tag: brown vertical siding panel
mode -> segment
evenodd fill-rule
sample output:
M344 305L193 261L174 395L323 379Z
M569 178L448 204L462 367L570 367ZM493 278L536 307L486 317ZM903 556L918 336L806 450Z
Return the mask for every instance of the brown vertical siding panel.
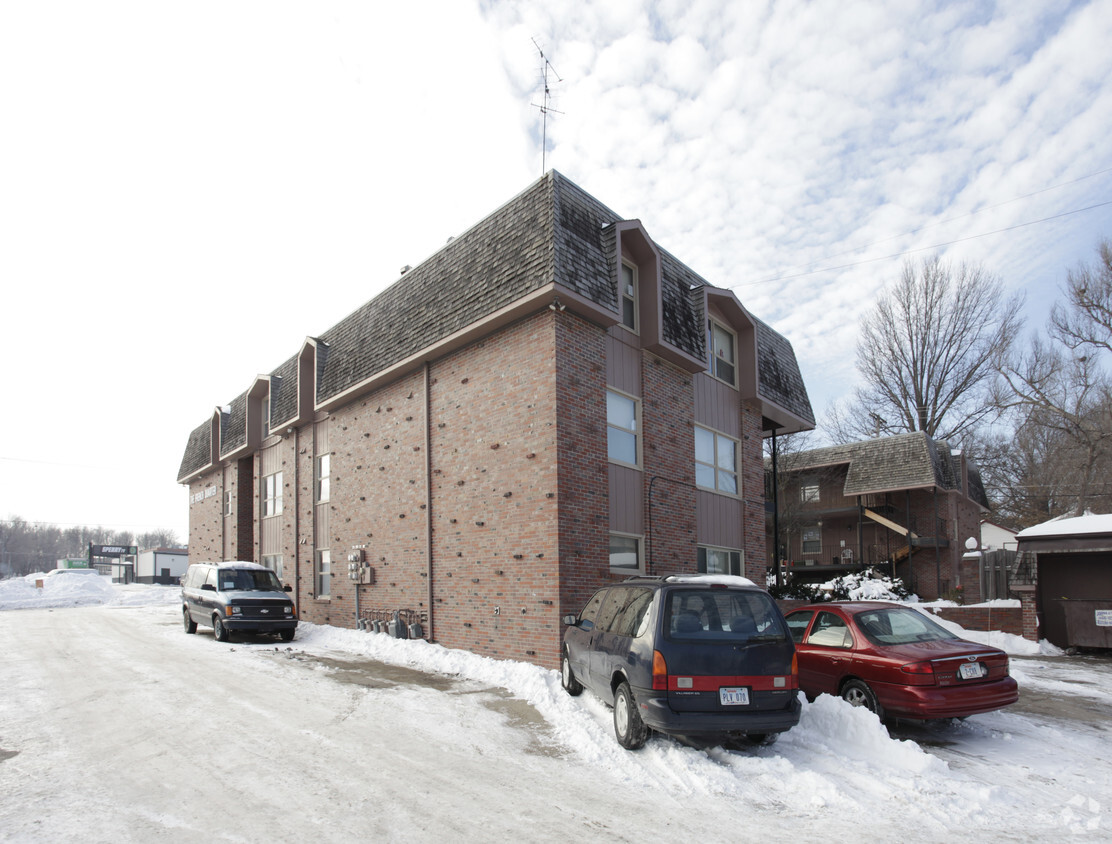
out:
M643 535L645 531L642 498L644 481L642 472L625 466L608 464L610 530L628 534Z
M630 343L637 340L637 336L624 329L616 327L611 329L605 341L606 353L606 373L607 385L632 396L639 397L641 393L641 355L637 346Z
M744 546L743 519L744 515L742 502L736 498L701 490L696 493L697 523L698 544L741 550Z

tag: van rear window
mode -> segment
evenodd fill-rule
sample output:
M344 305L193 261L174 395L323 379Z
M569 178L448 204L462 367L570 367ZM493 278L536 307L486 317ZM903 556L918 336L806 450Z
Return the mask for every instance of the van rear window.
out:
M752 641L786 641L788 636L780 616L771 598L764 592L720 589L684 589L670 591L665 611L664 624L669 638L680 640L712 640L731 643L740 643Z

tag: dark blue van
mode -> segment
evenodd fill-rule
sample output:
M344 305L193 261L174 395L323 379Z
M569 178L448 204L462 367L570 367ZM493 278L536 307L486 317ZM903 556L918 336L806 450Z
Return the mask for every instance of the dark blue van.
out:
M767 742L798 723L800 712L794 643L780 610L768 593L747 579L728 575L677 575L665 577L638 577L598 590L579 614L566 616L561 669L563 688L573 696L587 688L612 707L617 741L626 749L637 749L645 742L649 729L703 743Z

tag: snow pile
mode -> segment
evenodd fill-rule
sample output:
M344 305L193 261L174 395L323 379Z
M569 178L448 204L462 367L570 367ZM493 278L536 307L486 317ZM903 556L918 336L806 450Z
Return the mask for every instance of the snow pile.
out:
M92 606L146 606L177 603L180 595L178 587L156 586L136 584L114 584L110 577L91 573L87 570L63 570L48 573L38 572L23 577L0 581L0 610L25 609L50 609Z

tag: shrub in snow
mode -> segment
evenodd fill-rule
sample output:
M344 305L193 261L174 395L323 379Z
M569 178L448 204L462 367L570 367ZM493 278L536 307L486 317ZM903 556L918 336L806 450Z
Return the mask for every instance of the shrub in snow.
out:
M864 600L917 601L917 597L910 594L903 582L870 568L861 572L840 577L822 584L803 582L786 575L783 586L776 586L774 576L769 576L767 583L770 594L775 598L804 600L812 602L820 602L836 600Z

